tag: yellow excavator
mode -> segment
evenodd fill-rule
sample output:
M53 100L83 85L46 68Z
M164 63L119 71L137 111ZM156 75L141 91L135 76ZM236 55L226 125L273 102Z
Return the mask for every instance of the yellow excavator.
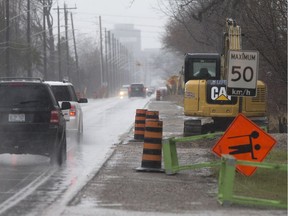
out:
M228 72L227 59L228 51L234 51L241 50L241 29L239 25L237 25L235 20L228 18L226 21L226 31L224 34L224 53L221 55L217 53L188 53L185 55L184 70L184 80L185 84L184 97L184 113L185 117L184 124L184 136L189 136L218 131L225 131L234 119L240 112L261 127L267 127L268 123L267 116L266 99L267 97L266 86L262 81L257 80L256 96L252 97L246 97L232 96L227 94L227 80Z

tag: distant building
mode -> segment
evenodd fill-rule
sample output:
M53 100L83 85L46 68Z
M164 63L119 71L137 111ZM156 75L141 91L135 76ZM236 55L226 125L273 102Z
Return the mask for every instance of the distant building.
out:
M128 49L130 53L133 57L133 61L129 77L131 82L139 82L144 83L147 87L155 84L156 80L155 79L155 75L157 78L158 81L160 78L160 74L164 71L157 69L153 68L153 63L154 61L160 53L160 49L146 49L142 50L141 43L141 30L135 29L134 24L115 24L111 32L120 43Z
M133 24L115 24L113 29L111 31L114 35L120 42L122 44L132 53L136 56L139 56L141 52L141 31L137 29L135 29Z

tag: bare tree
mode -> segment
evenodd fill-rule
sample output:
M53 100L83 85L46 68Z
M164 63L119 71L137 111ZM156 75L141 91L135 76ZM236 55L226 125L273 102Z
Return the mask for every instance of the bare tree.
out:
M170 8L166 8L166 13L170 14L171 20L166 28L167 34L164 36L163 41L166 47L181 51L183 40L187 39L191 45L189 47L194 53L199 45L204 52L211 47L212 49L219 50L219 41L222 36L222 31L224 30L225 18L230 17L236 19L241 26L246 36L243 40L247 46L252 46L257 49L274 70L281 71L282 75L281 80L286 76L286 64L287 60L286 55L286 49L282 48L287 46L287 5L286 1L271 0L247 0L243 1L231 0L204 0L170 0L169 3ZM180 46L176 47L179 41Z
M58 76L57 77L55 69L56 59L55 43L53 29L54 21L53 17L51 13L54 0L40 0L41 4L42 2L43 7L46 7L45 19L47 23L47 30L46 30L48 34L47 39L48 59L48 70L49 72L48 77L53 80L56 80Z
M41 37L38 33L43 30L39 24L39 2L35 0L34 1L30 0L31 5L30 12L31 17L30 21L31 31L31 49L27 41L28 32L27 31L27 1L9 0L9 11L5 11L6 1L2 1L0 4L1 11L6 13L0 13L0 39L1 49L0 53L1 65L1 71L6 64L5 60L6 60L3 56L5 50L9 48L10 52L10 64L11 68L12 76L27 76L28 56L31 54L35 72L38 74L38 66L41 65L41 59L39 47L39 42L41 41ZM8 47L7 46L6 39L5 35L7 30L6 23L4 25L4 21L6 18L7 13L9 13L9 28L10 34Z
M99 48L93 39L88 37L82 36L80 41L78 41L79 53L78 52L79 60L79 61L83 85L87 91L87 95L90 97L97 97L97 92L101 86L100 73L100 52Z

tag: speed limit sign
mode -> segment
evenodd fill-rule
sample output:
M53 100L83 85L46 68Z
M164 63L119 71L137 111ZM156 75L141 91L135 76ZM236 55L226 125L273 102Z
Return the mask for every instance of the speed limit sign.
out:
M231 96L256 96L257 80L258 75L259 55L257 51L234 51L230 50L228 53L228 71L227 90L227 94Z

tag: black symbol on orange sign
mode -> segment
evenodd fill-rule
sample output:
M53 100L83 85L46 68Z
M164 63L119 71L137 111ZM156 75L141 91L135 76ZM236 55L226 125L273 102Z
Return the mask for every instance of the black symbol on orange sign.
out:
M244 135L231 137L227 137L230 139L242 137L249 137L249 144L245 144L233 146L227 147L230 149L235 150L228 153L231 155L241 154L244 153L249 153L250 151L252 159L258 159L254 157L254 150L260 150L261 147L260 144L256 144L253 146L252 138L255 139L257 139L259 137L259 133L256 131L251 131L253 132L249 135Z

